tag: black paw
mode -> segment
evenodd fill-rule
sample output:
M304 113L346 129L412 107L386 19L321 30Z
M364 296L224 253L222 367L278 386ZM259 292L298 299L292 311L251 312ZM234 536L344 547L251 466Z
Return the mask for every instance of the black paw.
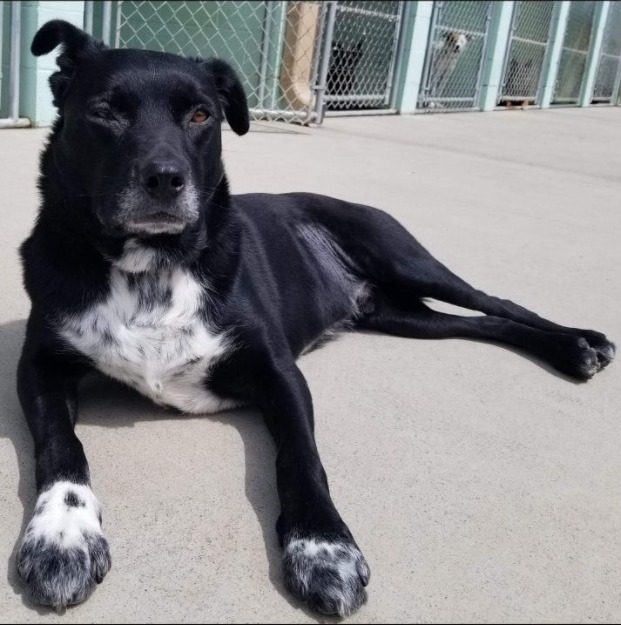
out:
M585 331L581 336L567 334L555 336L554 341L550 346L551 361L557 369L570 376L580 380L588 380L610 363L615 353L614 344L606 340L604 336L598 333Z
M48 605L60 610L70 605L82 602L92 593L96 585L101 582L110 568L111 562L108 544L101 532L99 504L88 486L62 482L55 485L39 497L33 517L28 526L17 557L18 574L26 585L31 599L38 604Z
M369 567L353 539L343 536L307 536L301 537L295 535L285 542L283 561L285 583L288 589L311 608L323 614L337 614L342 617L350 615L365 603L367 598L365 587L368 583L370 575Z
M608 340L604 334L594 331L585 331L583 335L590 347L595 350L597 358L599 369L600 370L604 368L611 363L615 356L616 351L616 347L614 343Z
M597 353L584 338L578 338L576 345L571 351L571 356L568 362L569 368L569 372L574 374L574 376L580 379L589 379L600 370Z

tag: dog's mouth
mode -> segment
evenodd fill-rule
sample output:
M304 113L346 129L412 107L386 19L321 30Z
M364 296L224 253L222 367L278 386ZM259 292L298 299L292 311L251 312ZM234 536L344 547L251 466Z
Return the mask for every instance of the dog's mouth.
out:
M125 228L129 233L141 236L153 236L163 234L179 234L183 231L187 224L184 220L166 213L162 212L146 216L133 218L125 222Z

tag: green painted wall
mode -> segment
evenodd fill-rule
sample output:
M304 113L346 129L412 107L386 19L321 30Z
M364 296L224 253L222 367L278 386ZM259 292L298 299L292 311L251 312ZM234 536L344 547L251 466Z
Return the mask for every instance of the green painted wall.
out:
M10 3L8 2L0 2L4 10L4 15L2 31L2 46L0 50L0 57L1 61L0 68L1 75L0 92L0 117L8 117L8 104L9 92L8 94L9 51Z
M121 47L137 47L208 58L214 56L227 60L234 66L244 81L251 108L258 106L257 95L259 85L264 24L266 15L266 2L245 3L227 2L129 2L121 4L121 17L117 43Z
M52 104L52 98L48 83L49 76L57 69L55 61L56 57L55 53L36 58L30 53L30 47L34 34L43 24L52 19L64 19L82 28L83 22L84 1L43 1L41 2L22 2L22 27L20 77L20 116L30 118L35 126L49 126L56 116L56 112Z

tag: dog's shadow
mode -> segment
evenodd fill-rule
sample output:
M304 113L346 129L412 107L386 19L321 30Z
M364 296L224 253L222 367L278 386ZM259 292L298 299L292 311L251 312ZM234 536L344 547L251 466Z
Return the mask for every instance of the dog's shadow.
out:
M281 553L276 534L275 526L279 511L275 472L275 449L266 427L258 412L250 409L221 412L204 418L234 427L239 433L244 446L245 460L245 494L255 513L262 530L269 568L269 578L274 587L292 607L299 609L318 622L326 623L339 622L337 617L318 616L294 599L284 587L281 570ZM16 370L25 332L26 320L17 320L0 325L0 438L9 439L14 446L19 477L17 492L23 508L21 528L8 562L7 581L25 605L43 615L50 611L30 601L17 574L16 559L22 535L30 519L36 498L34 450L32 440L16 394ZM181 422L185 418L174 411L161 409L129 388L97 375L86 377L80 387L80 404L95 407L99 398L105 395L108 412L104 419L94 410L84 410L79 419L81 424L116 428L132 427L139 422L178 418ZM574 383L579 383L555 370L546 363L518 349L497 344L501 347L527 358L535 364L558 377ZM266 489L266 476L271 476L271 487Z
M292 607L302 610L307 616L320 623L340 622L340 618L317 615L295 600L284 587L281 571L281 554L275 529L279 509L275 473L275 450L264 422L255 410L235 410L204 417L236 428L243 442L245 455L245 494L255 513L263 534L269 569L269 578L274 587ZM34 449L30 433L16 395L16 370L25 332L25 319L0 324L0 439L5 438L11 441L15 449L18 474L18 495L23 507L21 528L8 561L7 580L24 605L42 615L48 614L50 610L37 605L30 601L17 574L16 559L22 535L30 519L36 498ZM180 422L184 417L171 410L163 410L130 389L100 376L94 375L86 378L80 386L80 402L84 405L96 406L98 397L106 396L106 404L111 412L101 419L96 410L85 410L79 420L81 424L118 428L132 427L139 422L179 418ZM525 357L540 367L560 378L576 383L576 381L558 372L544 362L517 349L503 345L498 346ZM265 489L265 476L271 476L271 488Z
M244 446L245 464L245 494L255 513L262 531L267 556L269 579L273 586L293 608L300 609L309 617L320 623L340 622L340 618L317 615L293 598L284 586L281 570L281 552L275 529L279 509L275 473L275 449L266 426L257 411L247 409L228 411L203 417L235 428L239 433ZM16 395L16 370L25 332L26 320L19 320L0 325L0 439L10 439L15 449L18 473L18 494L23 509L21 527L7 564L7 581L24 605L43 616L50 613L51 609L42 607L30 601L17 572L16 560L22 536L31 517L36 498L34 448L29 430ZM97 405L97 398L105 396L110 413L103 419L94 410L85 410L79 417L80 424L115 428L132 427L138 422L179 419L181 428L184 417L172 410L163 410L127 387L97 375L90 375L81 383L79 393L80 404L85 407ZM271 477L272 487L266 489L266 475Z

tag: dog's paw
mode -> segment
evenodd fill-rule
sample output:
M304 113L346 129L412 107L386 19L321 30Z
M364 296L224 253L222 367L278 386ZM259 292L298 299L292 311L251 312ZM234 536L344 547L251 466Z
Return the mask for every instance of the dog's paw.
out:
M350 615L366 602L367 596L365 589L370 577L370 570L362 554L352 539L345 537L294 537L286 542L283 560L285 584L290 591L313 609L324 614L337 614L342 617Z
M591 330L587 331L584 331L583 336L586 340L591 348L595 350L598 362L598 370L601 370L611 363L615 356L616 352L616 347L614 343L608 340L604 334Z
M589 344L585 338L578 338L574 347L573 344L570 353L570 357L568 361L568 372L580 379L589 379L601 369L596 352Z
M95 585L103 580L111 565L111 561L108 544L102 533L100 506L90 487L63 481L55 483L51 488L41 494L37 501L34 514L26 530L17 558L18 572L34 602L59 609L82 602L93 592Z
M614 344L598 333L590 332L588 338L585 336L586 330L583 334L578 336L570 334L556 335L550 345L550 361L557 369L570 376L580 380L588 380L610 363L614 357L615 349Z
M598 358L598 362L600 366L600 369L604 368L614 360L616 352L616 347L614 343L607 340L605 343L597 345L592 345L593 349L595 349Z

